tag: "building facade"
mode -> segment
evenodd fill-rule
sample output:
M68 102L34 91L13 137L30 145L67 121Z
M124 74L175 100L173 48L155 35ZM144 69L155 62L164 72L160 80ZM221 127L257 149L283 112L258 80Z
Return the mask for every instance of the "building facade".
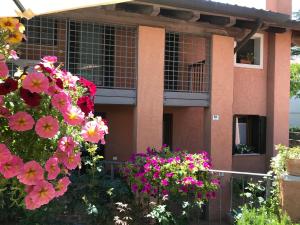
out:
M291 0L267 0L267 8L273 12L198 0L192 3L192 1L143 0L107 6L88 8L34 18L26 22L28 41L23 43L20 49L20 59L16 65L31 65L38 61L40 56L49 55L56 55L61 63L72 73L81 75L95 82L98 88L95 100L95 113L104 117L108 122L110 132L104 150L105 159L111 160L126 161L133 153L144 152L148 146L159 148L165 143L173 149L186 149L192 152L204 150L209 151L215 169L255 172L267 172L270 158L275 154L274 144L288 144L289 83L290 50L293 34L299 29L289 18L291 11ZM229 192L228 188L224 186L224 193Z

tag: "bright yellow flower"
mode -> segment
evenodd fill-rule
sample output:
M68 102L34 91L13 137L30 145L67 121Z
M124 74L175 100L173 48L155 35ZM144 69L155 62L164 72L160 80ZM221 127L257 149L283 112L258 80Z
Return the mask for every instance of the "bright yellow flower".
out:
M2 28L10 31L13 32L16 30L19 23L19 20L14 18L6 17L2 18L0 18L0 27Z
M15 44L21 42L23 38L23 34L21 32L17 31L10 33L8 39L7 37L7 42L11 44Z

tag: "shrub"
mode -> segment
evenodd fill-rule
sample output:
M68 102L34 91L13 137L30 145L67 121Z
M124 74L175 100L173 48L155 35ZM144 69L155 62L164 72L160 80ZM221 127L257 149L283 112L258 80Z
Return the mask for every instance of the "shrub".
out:
M160 151L148 148L147 153L137 154L132 157L131 161L127 163L123 169L123 174L131 188L132 192L143 202L152 202L150 205L150 211L147 216L154 219L161 224L171 224L188 216L188 212L192 210L195 206L200 207L208 200L216 197L216 192L219 185L219 180L212 177L210 172L207 170L211 168L210 160L207 153L203 152L196 154L191 154L185 151L171 152L168 148L164 148ZM181 213L179 210L181 207Z

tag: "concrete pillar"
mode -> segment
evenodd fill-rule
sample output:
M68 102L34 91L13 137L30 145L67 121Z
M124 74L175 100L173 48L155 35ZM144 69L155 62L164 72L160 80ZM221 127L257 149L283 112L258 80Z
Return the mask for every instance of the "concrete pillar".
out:
M210 107L205 110L205 119L206 123L205 128L205 138L206 148L210 153L212 159L213 169L231 170L232 166L232 150L233 104L233 97L234 61L234 38L216 35L213 35L212 39L211 62L211 98ZM220 213L220 199L214 200L210 202L209 211L209 218L215 220L219 218L220 214L223 216L229 211L230 193L229 177L225 176L222 180L222 200L222 210ZM213 115L219 116L218 120L213 120Z
M290 15L292 14L292 0L266 0L266 10L271 10L269 11L277 12Z
M290 58L291 36L290 32L279 34L269 34L269 53L267 91L267 156L268 154L267 160L269 161L272 156L276 154L275 150L274 145L280 144L289 145L289 103L290 81Z
M158 148L162 146L163 114L163 103L164 81L164 62L165 30L162 28L158 28L143 26L139 26L138 31L138 65L137 88L137 104L134 111L134 145L136 152L144 152L148 146Z

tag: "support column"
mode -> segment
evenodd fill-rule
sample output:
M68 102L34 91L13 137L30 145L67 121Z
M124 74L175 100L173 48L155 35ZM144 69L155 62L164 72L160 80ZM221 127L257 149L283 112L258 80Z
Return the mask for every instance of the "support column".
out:
M134 111L134 144L136 152L145 152L148 146L158 148L162 146L163 116L163 104L164 82L164 66L165 32L164 28L158 28L143 26L139 26L138 31L138 65L137 88L137 104Z
M233 104L233 97L234 61L234 38L216 35L213 35L212 39L211 76L211 98L210 107L205 110L205 117L206 125L205 129L206 143L206 148L210 153L212 159L213 169L231 170L232 166L232 144L233 110L232 108ZM209 220L218 220L220 215L223 217L229 212L230 200L230 177L226 176L222 178L222 182L219 194L216 200L210 201L209 208ZM213 115L215 115L219 118L217 120L213 120Z
M291 36L290 32L279 34L269 34L269 57L267 97L268 106L267 107L267 160L269 161L271 157L276 154L274 146L278 144L283 144L288 146L289 142L289 104L290 82L290 56Z

